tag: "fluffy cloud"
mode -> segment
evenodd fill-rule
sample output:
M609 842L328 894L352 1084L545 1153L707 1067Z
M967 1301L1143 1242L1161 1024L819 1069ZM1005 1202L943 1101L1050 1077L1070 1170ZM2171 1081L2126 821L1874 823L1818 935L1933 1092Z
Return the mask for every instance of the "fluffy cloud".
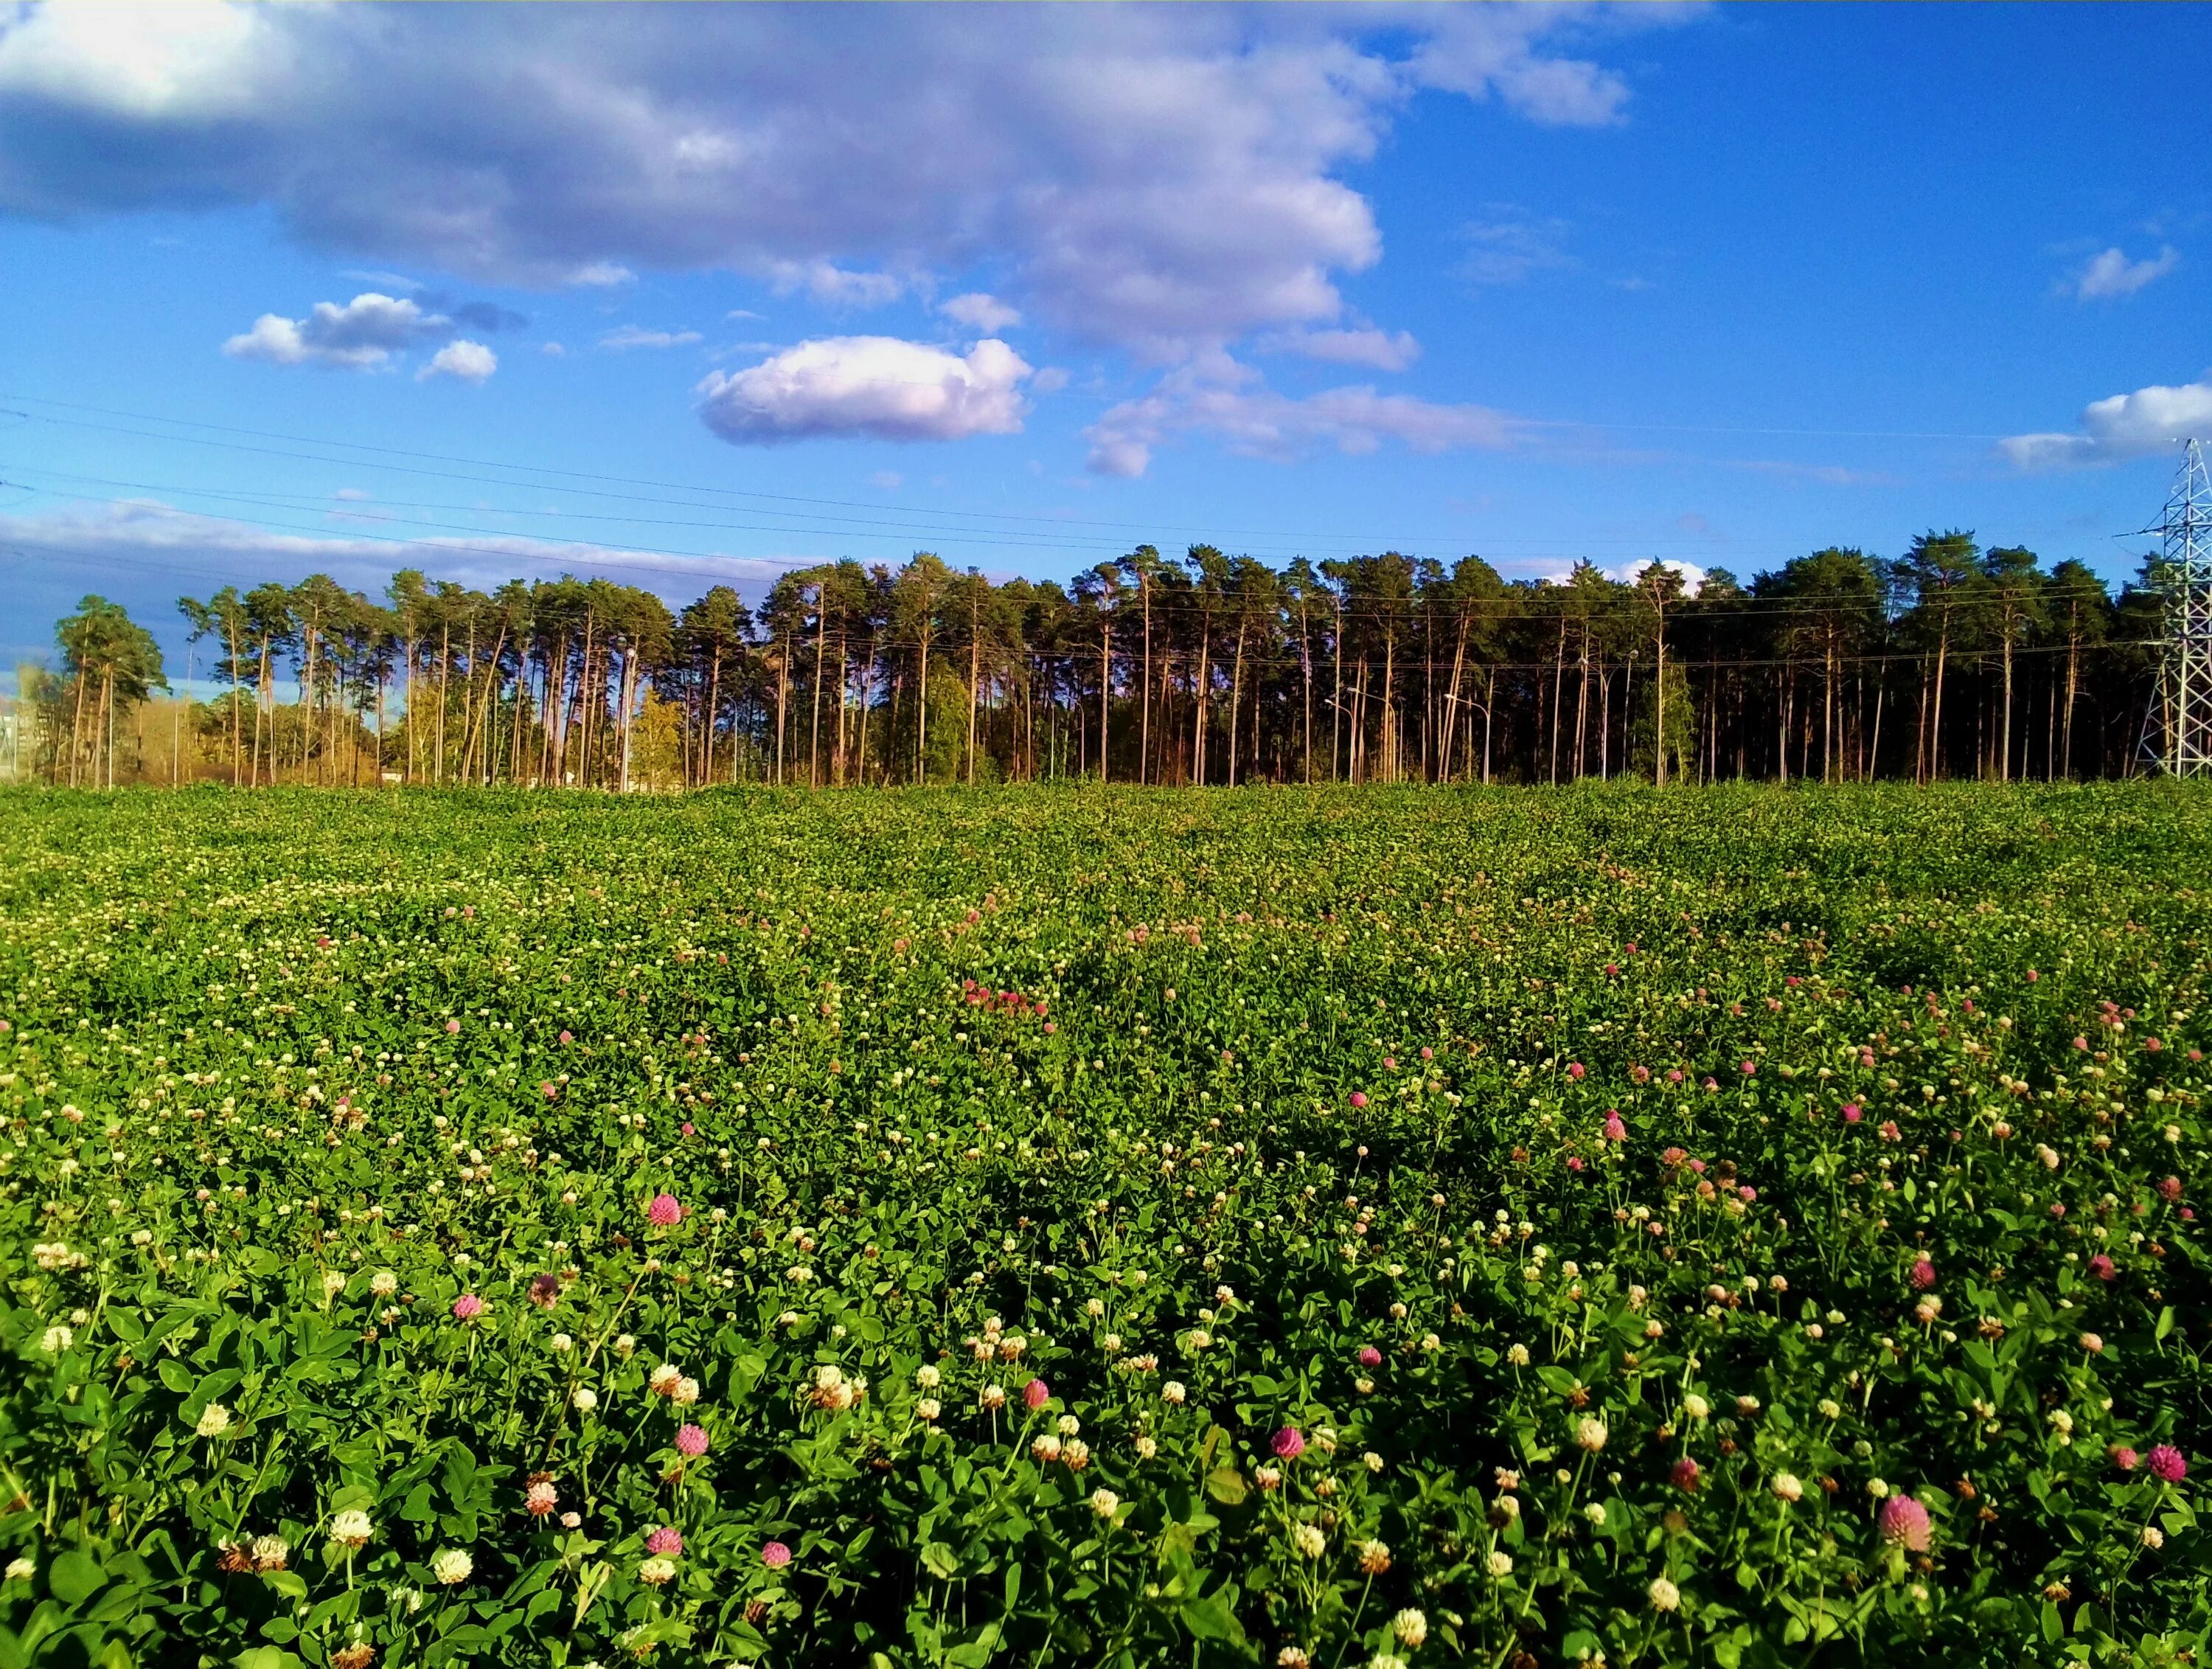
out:
M1019 387L1032 369L1002 340L981 340L964 357L925 344L886 337L859 336L809 340L735 374L713 373L698 386L703 419L720 436L735 443L766 443L826 436L866 436L898 441L950 441L975 435L1018 433L1028 408Z
M694 331L671 332L657 331L626 325L601 336L599 345L603 349L617 351L636 349L659 350L694 344L702 340L701 333Z
M1285 331L1261 339L1258 344L1263 351L1291 353L1328 362L1362 365L1389 372L1402 371L1419 358L1420 346L1408 332L1393 333L1372 328Z
M2121 247L2110 247L2091 259L2072 285L2073 293L2081 301L2130 295L2174 270L2179 265L2179 254L2170 246L2163 247L2159 256L2130 262Z
M304 320L271 314L261 314L250 331L229 338L222 346L226 355L289 365L311 362L334 368L367 369L383 367L394 353L445 332L453 321L443 315L426 313L416 302L367 291L343 306L327 302L317 303Z
M1219 356L1170 374L1150 395L1110 408L1085 435L1091 445L1087 467L1104 476L1136 477L1146 472L1153 448L1178 433L1206 433L1241 454L1288 461L1322 444L1350 455L1369 454L1394 441L1419 452L1508 446L1516 439L1511 419L1498 411L1471 405L1441 405L1403 395L1382 394L1369 386L1347 386L1296 399L1267 389L1250 369Z
M493 350L484 344L462 338L445 344L417 374L418 381L444 376L481 386L497 369L497 359Z
M986 31L967 14L928 8L848 9L271 7L165 3L131 15L107 7L0 7L0 211L58 218L90 212L265 203L309 246L508 283L620 285L637 270L738 270L842 305L869 305L979 259L1002 264L1028 308L1060 325L1172 361L1254 331L1333 324L1342 313L1338 279L1376 260L1381 242L1369 203L1339 176L1372 155L1395 111L1422 88L1496 101L1543 124L1617 122L1628 94L1620 76L1559 45L1676 15L1546 7L1426 10L1044 8L994 13Z
M1998 443L2000 452L2021 469L2046 469L2114 461L2166 452L2187 436L2212 434L2212 371L2197 381L2176 387L2153 386L2093 402L2081 413L2076 432L2027 434L2009 437Z
M954 321L980 332L993 333L1022 324L1023 317L1019 311L988 294L975 292L954 296L939 304L939 311Z

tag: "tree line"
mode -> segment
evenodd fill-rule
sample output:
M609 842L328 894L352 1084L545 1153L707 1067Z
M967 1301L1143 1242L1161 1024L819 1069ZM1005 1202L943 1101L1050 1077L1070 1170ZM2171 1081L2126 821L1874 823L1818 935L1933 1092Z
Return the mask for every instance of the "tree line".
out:
M828 786L1093 777L1158 785L1259 782L1561 782L1634 773L1656 781L2059 778L2130 772L2155 680L2164 595L2154 566L2118 595L2079 561L2044 569L2033 551L1951 531L1925 533L1893 561L1829 547L1742 582L1717 569L1690 594L1678 570L1656 562L1622 581L1581 562L1563 582L1507 582L1479 557L1447 563L1394 553L1275 567L1201 543L1171 558L1148 544L1060 582L992 579L921 551L897 567L844 560L785 573L755 608L723 585L675 612L652 592L601 577L508 582L489 592L401 570L376 599L322 576L179 600L195 658L222 693L190 704L173 776L252 785L492 784L659 789L749 782ZM32 766L50 783L115 783L117 716L167 685L155 640L117 605L92 596L58 628L60 668L26 674Z

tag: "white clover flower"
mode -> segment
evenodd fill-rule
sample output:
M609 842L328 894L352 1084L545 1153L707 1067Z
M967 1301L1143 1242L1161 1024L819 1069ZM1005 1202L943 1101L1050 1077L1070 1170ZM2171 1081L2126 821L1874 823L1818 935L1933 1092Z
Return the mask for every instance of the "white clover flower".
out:
M593 1411L598 1407L599 1400L595 1389L586 1386L576 1386L571 1395L572 1404L579 1411L587 1413Z
M1089 1505L1095 1515L1103 1520L1111 1521L1115 1517L1120 1507L1120 1498L1114 1491L1102 1487L1093 1491L1089 1499Z
M941 1373L934 1365L924 1364L916 1369L915 1379L916 1385L925 1390L935 1389L941 1383Z
M1156 1458L1158 1447L1157 1440L1148 1434L1140 1434L1133 1441L1133 1449L1140 1459L1148 1460Z
M9 1581L30 1581L36 1574L36 1563L29 1557L19 1556L9 1561L1 1579Z
M447 1549L436 1554L432 1562L432 1574L439 1583L447 1586L457 1586L468 1581L473 1573L473 1558L465 1550Z
M374 1525L368 1514L361 1509L348 1509L336 1514L331 1520L329 1538L348 1550L356 1550L367 1544L373 1535Z
M1595 1526L1602 1526L1607 1521L1607 1510L1603 1504L1595 1501L1587 1504L1583 1510L1585 1518Z
M1427 1620L1423 1611L1414 1608L1406 1608L1397 1612L1391 1620L1391 1629L1398 1642L1409 1648L1418 1648L1425 1642L1427 1632Z
M1312 1524L1301 1522L1293 1526L1292 1534L1293 1545L1297 1553L1307 1559L1318 1560L1325 1551L1326 1544L1324 1534L1319 1527Z
M1690 1419L1703 1421L1710 1416L1710 1406L1705 1398L1695 1393L1690 1393L1684 1398L1684 1411Z
M1646 1590L1654 1610L1662 1612L1672 1612L1680 1609L1680 1593L1675 1584L1662 1576L1653 1579Z
M1486 1562L1489 1574L1494 1578L1502 1579L1510 1575L1513 1568L1513 1562L1510 1556L1502 1551L1492 1551L1488 1556Z
M69 1325L57 1325L46 1328L41 1336L40 1349L46 1355L58 1355L70 1349L74 1342L74 1331Z
M1181 1382L1170 1380L1162 1385L1161 1394L1164 1401L1172 1405L1181 1405L1185 1402L1187 1394L1186 1388Z
M1577 1445L1586 1452L1594 1454L1603 1449L1608 1438L1608 1430L1602 1422L1594 1418L1586 1417L1577 1425L1574 1436Z
M1786 1503L1796 1503L1802 1497L1804 1489L1802 1481L1792 1473L1784 1472L1775 1476L1770 1486L1774 1496Z
M1529 1353L1525 1345L1516 1343L1508 1348L1506 1355L1509 1364L1516 1367L1526 1367L1530 1360Z
M652 1587L663 1586L672 1580L676 1573L676 1567L672 1560L664 1556L656 1556L642 1561L637 1574L640 1581Z
M221 1435L230 1428L232 1422L231 1412L220 1403L210 1403L204 1408L195 1425L195 1431L199 1437L210 1439Z

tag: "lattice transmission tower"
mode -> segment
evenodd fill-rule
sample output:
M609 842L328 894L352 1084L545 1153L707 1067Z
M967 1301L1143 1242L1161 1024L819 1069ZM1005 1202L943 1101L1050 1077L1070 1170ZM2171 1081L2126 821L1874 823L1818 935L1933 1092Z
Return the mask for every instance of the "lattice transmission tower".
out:
M2142 749L2145 762L2179 777L2212 774L2212 483L2197 442L2185 441L2183 464L2160 525L2151 529L2162 538L2162 553L2154 577L2166 596L2164 643L2159 681L2145 720Z

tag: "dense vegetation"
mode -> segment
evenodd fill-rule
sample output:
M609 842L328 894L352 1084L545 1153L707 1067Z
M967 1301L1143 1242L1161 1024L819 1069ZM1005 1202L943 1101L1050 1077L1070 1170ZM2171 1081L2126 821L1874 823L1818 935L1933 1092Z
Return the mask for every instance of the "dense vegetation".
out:
M1638 774L1655 780L2051 778L2124 774L2146 734L2166 599L2157 563L2117 599L2087 566L1931 531L1893 562L1847 548L1818 551L1745 582L1717 569L1689 595L1679 570L1653 563L1622 580L1583 561L1560 582L1508 582L1479 557L1445 563L1395 553L1276 568L1200 544L1173 560L1147 544L1061 584L957 572L927 551L896 570L847 561L788 572L751 609L726 586L674 612L653 591L599 578L510 582L489 593L402 570L378 601L319 576L179 601L193 638L185 668L229 690L147 733L130 723L132 704L162 676L152 639L101 598L61 623L59 672L30 674L29 772L70 784L216 778L242 783L490 783L665 788L728 783L906 783L1098 777L1147 783L1547 782Z
M2170 784L2066 789L1406 789L691 796L16 794L0 803L0 1669L43 1664L1237 1664L2182 1661L2204 1650L2211 1550L2194 1510L2211 1422L2203 1243L2191 1206L2205 1164L2205 932L2212 801Z

